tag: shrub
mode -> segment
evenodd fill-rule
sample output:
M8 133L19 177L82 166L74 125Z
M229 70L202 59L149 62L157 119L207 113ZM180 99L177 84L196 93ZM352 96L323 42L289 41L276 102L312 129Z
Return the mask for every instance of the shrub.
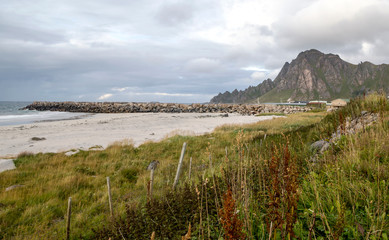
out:
M17 155L17 159L20 158L30 157L34 155L32 152L24 151L22 152Z
M121 170L120 175L125 179L131 183L133 183L137 181L138 175L138 170L134 168L126 168Z

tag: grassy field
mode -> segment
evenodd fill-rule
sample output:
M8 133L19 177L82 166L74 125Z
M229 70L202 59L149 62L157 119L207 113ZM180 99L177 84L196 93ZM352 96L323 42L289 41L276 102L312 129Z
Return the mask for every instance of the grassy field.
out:
M128 142L117 143L102 151L82 151L72 156L61 154L21 154L15 162L17 169L0 173L0 238L7 239L64 239L66 234L66 215L68 198L72 196L71 239L149 239L154 231L156 239L179 239L187 233L190 224L190 239L387 239L389 226L388 207L389 166L388 107L385 97L373 95L364 100L356 100L340 111L329 114L323 112L301 113L248 125L234 126L227 125L219 127L212 133L201 136L174 136L157 143L149 142L135 148ZM379 113L379 121L354 135L343 135L321 154L317 155L310 146L314 142L321 139L328 140L344 123L344 119L359 117L362 111ZM172 187L182 146L184 142L188 144L178 188L174 192ZM148 187L150 176L147 166L153 160L160 161L155 176L152 200L148 196ZM109 210L106 177L110 177L115 218L111 218ZM10 191L3 190L11 185L24 185ZM188 174L190 156L192 160L191 179Z

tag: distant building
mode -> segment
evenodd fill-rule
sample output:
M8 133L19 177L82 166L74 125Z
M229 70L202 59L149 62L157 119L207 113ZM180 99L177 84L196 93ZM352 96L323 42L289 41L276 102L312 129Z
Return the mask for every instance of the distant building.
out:
M331 106L334 107L343 107L347 105L347 103L351 100L347 99L336 99L332 101L331 102Z
M316 100L312 101L309 101L307 104L307 106L316 107L322 108L326 106L327 102L325 101L321 101Z

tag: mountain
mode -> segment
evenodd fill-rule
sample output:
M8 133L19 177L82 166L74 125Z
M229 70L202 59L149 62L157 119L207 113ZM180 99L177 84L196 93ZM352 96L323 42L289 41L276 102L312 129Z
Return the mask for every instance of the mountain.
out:
M313 49L302 52L290 63L286 62L278 75L273 81L268 79L255 87L250 87L245 90L241 91L226 92L218 95L211 99L211 103L237 103L260 102L283 102L287 101L332 100L338 98L351 98L362 94L365 92L382 90L389 92L389 64L375 65L369 62L362 62L357 65L349 63L341 59L338 55L332 54L325 54L317 50Z
M263 95L275 88L275 84L271 79L267 79L258 85L254 87L255 86L250 86L246 89L243 91L239 91L236 89L232 92L226 91L224 94L220 93L216 96L211 99L211 103L243 103L252 101L253 99L257 99L258 97Z

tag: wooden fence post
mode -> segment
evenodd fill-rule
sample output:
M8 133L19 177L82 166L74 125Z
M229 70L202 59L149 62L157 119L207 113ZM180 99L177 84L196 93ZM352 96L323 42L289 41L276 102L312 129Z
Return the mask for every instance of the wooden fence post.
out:
M182 149L180 158L175 178L173 185L173 188L174 190L178 182L181 171L182 164L184 157L187 143L185 141L182 148Z
M149 191L150 201L152 198L153 189L154 175L154 168L152 168L150 174L150 193Z
M109 201L109 205L111 217L113 217L113 208L112 203L111 190L110 183L110 179L108 176L107 178L108 193Z
M192 161L192 157L190 157L189 171L189 177L188 175L189 181L191 179L191 175Z
M69 240L70 238L70 224L71 220L70 222L71 216L71 197L69 197L68 202L67 218L66 236L66 239Z

